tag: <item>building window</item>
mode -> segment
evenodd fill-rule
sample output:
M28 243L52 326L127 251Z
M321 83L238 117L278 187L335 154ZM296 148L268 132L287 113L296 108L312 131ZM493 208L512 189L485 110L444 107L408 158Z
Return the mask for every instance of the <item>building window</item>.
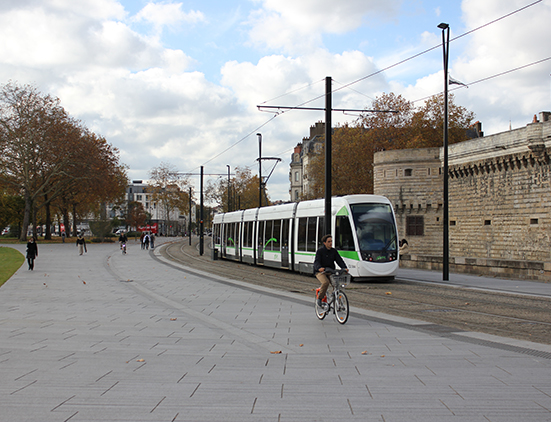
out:
M295 182L298 182L299 180L299 173L297 170L295 173Z
M404 172L404 176L409 177L413 176L412 175L412 169L405 169Z
M142 199L142 195L136 195L136 199L137 201L141 201Z
M295 190L295 200L298 201L299 197L299 191L297 190Z
M408 216L406 219L406 236L424 236L424 216Z
M489 226L487 225L491 225L491 220L485 220L484 223L484 225Z
M530 224L532 225L536 225L538 224L538 220L537 218L534 218L530 219Z

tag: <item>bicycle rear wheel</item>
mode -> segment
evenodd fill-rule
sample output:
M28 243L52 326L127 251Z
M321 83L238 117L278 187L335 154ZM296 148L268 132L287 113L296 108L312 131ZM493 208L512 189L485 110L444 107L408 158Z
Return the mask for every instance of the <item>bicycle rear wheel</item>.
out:
M334 307L335 311L335 316L337 320L341 325L347 322L349 315L349 306L348 299L345 293L341 291L339 291L336 296Z
M325 308L321 307L319 307L317 303L317 298L315 301L315 312L318 319L322 320L326 317L327 313L327 311Z

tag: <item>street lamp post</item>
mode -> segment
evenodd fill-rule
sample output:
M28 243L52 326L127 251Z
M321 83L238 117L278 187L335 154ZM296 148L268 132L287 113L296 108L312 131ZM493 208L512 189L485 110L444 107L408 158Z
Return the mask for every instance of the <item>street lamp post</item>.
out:
M262 135L261 133L257 133L259 144L259 196L259 208L262 207L262 190L263 186L262 181Z
M443 134L444 154L443 207L443 281L449 281L449 202L448 179L448 90L449 78L448 73L449 51L449 25L446 23L440 23L438 26L442 31L443 60L444 74L444 130Z
M232 211L231 210L230 204L231 200L230 191L230 165L227 165L228 171L228 187L227 185L228 193L228 212Z

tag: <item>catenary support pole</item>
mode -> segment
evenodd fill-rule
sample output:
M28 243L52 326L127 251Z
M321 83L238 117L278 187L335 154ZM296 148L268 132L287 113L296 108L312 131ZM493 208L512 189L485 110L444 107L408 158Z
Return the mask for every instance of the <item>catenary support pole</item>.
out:
M449 25L445 23L440 23L437 28L442 29L442 34L444 78L444 123L443 144L444 152L443 185L443 281L449 281L449 188L448 184L449 180L448 169L448 95L449 77L448 73L449 53Z
M324 224L325 234L331 234L331 199L332 195L331 184L332 174L331 170L332 162L332 100L331 96L332 86L332 79L329 75L326 79L326 88L325 121L325 213Z
M199 236L199 252L201 256L204 254L204 218L203 195L203 182L204 168L205 167L201 166L200 171L200 213Z

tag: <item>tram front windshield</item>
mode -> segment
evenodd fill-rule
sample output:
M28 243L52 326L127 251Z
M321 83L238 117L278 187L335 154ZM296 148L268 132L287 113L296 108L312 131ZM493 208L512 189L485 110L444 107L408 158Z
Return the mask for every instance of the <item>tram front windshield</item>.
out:
M357 204L351 205L351 209L358 239L360 250L365 251L376 251L391 252L397 250L396 233L394 219L391 206L387 204Z

